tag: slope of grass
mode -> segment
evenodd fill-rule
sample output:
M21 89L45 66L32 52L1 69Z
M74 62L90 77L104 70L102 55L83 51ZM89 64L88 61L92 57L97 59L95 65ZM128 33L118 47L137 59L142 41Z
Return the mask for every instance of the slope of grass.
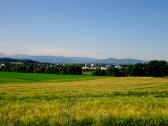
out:
M55 126L60 125L77 126L79 125L88 126L142 126L146 125L151 126L158 125L168 126L168 78L135 77L122 77L118 78L112 77L102 77L98 79L90 80L86 80L80 81L79 76L75 77L79 77L77 81L64 82L62 81L54 82L52 83L44 81L40 81L36 83L26 82L20 82L19 84L11 83L0 83L0 125L9 126Z

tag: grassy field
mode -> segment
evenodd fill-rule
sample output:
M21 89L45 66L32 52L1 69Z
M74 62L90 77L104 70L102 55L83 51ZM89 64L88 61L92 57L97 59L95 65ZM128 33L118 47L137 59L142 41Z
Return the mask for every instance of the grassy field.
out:
M0 84L9 83L31 83L44 82L42 83L47 82L69 82L74 81L89 80L96 79L100 77L94 77L87 74L81 75L70 75L56 74L52 74L32 73L34 74L30 73L21 73L9 72L11 73L7 72L0 72Z
M9 73L0 73L0 125L5 126L55 126L59 125L76 126L80 125L85 126L109 126L113 125L124 126L144 126L163 125L168 126L168 78L135 77L95 77L87 75L57 75L35 74Z

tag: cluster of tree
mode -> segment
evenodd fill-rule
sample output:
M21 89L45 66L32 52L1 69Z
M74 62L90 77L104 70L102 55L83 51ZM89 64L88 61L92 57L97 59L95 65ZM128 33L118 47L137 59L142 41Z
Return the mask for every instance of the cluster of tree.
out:
M64 65L62 71L63 74L73 74L78 75L82 74L82 71L81 66L77 65Z
M145 64L139 64L123 66L120 68L118 68L112 67L105 70L97 69L93 71L93 75L98 76L103 76L107 75L112 76L150 76L159 77L168 76L168 63L165 61L160 61L154 60L156 61L150 61L149 63ZM73 74L77 75L82 74L82 70L81 65L64 65L38 64L30 64L32 63L27 64L23 63L24 64L19 64L7 63L4 65L0 66L0 71L12 72L16 72L33 73L43 73L56 74L60 73L67 74Z
M55 74L61 73L66 74L73 74L77 75L82 74L82 70L80 65L56 65L40 64L36 65L32 64L5 64L5 65L0 67L0 71L11 72L15 72L30 73L40 73Z
M160 61L154 60L156 61L151 61L147 64L139 64L141 63L133 65L123 66L120 68L114 68L116 67L109 68L105 70L97 69L93 72L93 75L100 76L110 75L113 76L146 76L161 77L168 76L168 63L165 61Z
M94 71L93 71L92 75L95 76L106 76L104 75L113 76L119 77L122 76L126 76L126 69L123 67L120 69L113 67L111 68L109 68L105 70L100 70L102 69L98 68Z

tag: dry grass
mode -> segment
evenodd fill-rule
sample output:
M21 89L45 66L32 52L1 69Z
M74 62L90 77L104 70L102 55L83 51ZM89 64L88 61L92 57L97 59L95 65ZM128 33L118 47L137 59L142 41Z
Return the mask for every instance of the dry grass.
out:
M123 77L119 78L111 77L104 77L94 80L90 80L70 82L43 83L38 83L30 84L32 83L12 84L0 84L0 123L3 125L11 125L20 124L24 125L31 124L29 125L37 124L34 122L39 122L39 124L46 124L54 125L61 124L72 124L74 119L77 120L81 120L93 122L92 125L99 125L104 121L100 121L105 118L109 118L113 120L124 119L129 119L136 118L140 119L157 118L163 117L168 119L168 79L166 78L135 77Z

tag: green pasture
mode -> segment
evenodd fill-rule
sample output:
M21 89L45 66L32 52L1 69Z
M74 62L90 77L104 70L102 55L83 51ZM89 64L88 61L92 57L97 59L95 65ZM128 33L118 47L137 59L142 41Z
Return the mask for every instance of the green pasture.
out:
M56 74L51 74L35 73L23 73L7 72L0 72L0 84L9 83L23 83L23 82L27 83L44 82L68 82L73 81L90 80L99 78L101 77L97 77L91 76L87 74L79 75L72 75Z

